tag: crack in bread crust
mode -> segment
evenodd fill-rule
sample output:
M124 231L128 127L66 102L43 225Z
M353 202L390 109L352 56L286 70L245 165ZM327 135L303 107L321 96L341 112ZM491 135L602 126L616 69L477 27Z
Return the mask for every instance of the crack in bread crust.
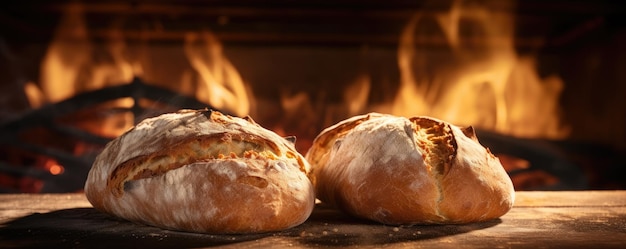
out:
M250 135L223 133L214 134L189 138L173 145L167 149L152 154L139 156L128 160L114 169L107 182L107 188L117 197L122 196L124 191L124 184L128 181L154 177L195 162L211 160L224 160L242 158L264 158L275 159L282 156L277 145L268 140L258 136ZM293 155L284 155L288 158L298 158Z
M101 153L96 157L85 182L84 192L87 199L97 210L121 219L170 230L216 234L242 234L276 232L301 224L309 217L315 205L315 191L307 176L311 166L296 149L295 145L278 134L253 122L251 118L240 118L208 110L183 110L148 118L138 123L132 128L107 144Z
M456 141L450 127L445 123L430 119L419 117L409 119L414 124L414 131L418 141L418 145L424 152L425 160L429 165L433 167L434 173L443 176L448 172L451 163L456 155L457 147Z
M424 150L422 154L427 165L430 169L429 171L436 181L435 181L438 193L438 197L436 201L437 207L435 211L437 215L446 219L440 212L439 204L442 202L445 196L442 184L443 179L448 172L456 155L457 149L457 144L450 127L443 122L431 119L420 117L416 117L409 119L414 126L414 131L417 136L418 147Z
M318 199L336 207L353 216L392 225L435 224L461 224L486 220L500 217L511 209L515 193L512 183L497 158L479 143L473 127L462 128L438 119L424 116L410 118L373 113L349 118L325 129L315 140L306 157L312 165L315 181L313 181Z

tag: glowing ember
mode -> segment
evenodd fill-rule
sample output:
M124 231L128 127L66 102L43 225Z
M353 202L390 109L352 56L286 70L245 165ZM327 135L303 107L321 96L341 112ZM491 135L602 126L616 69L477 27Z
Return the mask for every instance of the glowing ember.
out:
M62 166L58 165L54 165L50 167L49 172L54 175L58 175L62 173L63 173L64 169Z
M53 159L49 159L45 161L44 166L52 175L58 175L63 173L64 171L64 167L57 162L57 161Z

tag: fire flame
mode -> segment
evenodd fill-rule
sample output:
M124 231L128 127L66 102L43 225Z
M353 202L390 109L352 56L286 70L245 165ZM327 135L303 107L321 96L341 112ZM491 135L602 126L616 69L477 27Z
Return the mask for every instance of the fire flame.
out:
M460 125L471 125L519 137L533 137L562 138L568 135L568 130L559 123L558 99L563 86L561 79L555 76L542 79L535 70L535 60L531 57L522 57L517 55L514 48L513 15L510 9L512 2L495 1L509 9L492 10L484 6L461 1L455 1L449 11L431 15L417 13L411 18L401 34L398 52L398 63L401 75L400 88L391 106L384 111L403 116L426 115L436 117ZM437 24L449 46L449 50L441 51L431 51L418 45L424 31L420 29L423 23L433 20ZM446 63L437 63L442 60Z
M132 64L125 56L126 47L122 35L119 30L111 29L110 39L103 49L99 49L90 39L83 15L83 7L79 4L69 4L66 9L65 14L62 18L42 62L41 67L40 89L36 90L36 85L32 84L27 85L26 93L31 103L38 105L42 103L54 103L66 99L84 91L100 89L104 87L131 81L134 76L141 72L140 66ZM119 114L96 118L93 122L85 122L78 126L92 133L107 137L116 137L133 125L134 120L131 113L120 113ZM101 108L121 107L128 108L132 106L133 102L129 97L102 104Z
M400 78L399 90L391 102L375 106L367 106L371 82L367 74L357 77L345 90L343 107L332 107L334 118L341 111L345 117L368 111L376 111L405 116L428 115L460 125L471 125L514 136L560 138L567 136L568 130L560 124L558 99L564 84L558 76L541 78L535 70L536 62L532 56L521 56L516 53L514 45L513 1L496 1L498 9L489 8L489 2L480 4L459 0L453 2L448 10L433 13L418 12L408 21L401 34L397 53ZM158 79L160 75L144 57L130 51L147 49L130 49L125 42L120 23L112 27L104 49L100 49L91 41L83 16L83 10L81 4L70 4L43 61L41 70L40 89L34 84L27 84L25 90L34 106L65 99L85 90L92 90L115 84L130 82L135 75L149 79ZM193 95L199 100L238 116L250 115L253 98L248 87L233 64L224 55L223 46L213 34L206 31L188 32L181 47L189 67L179 74L178 82L161 82L176 90ZM134 119L130 116L123 116L113 123L105 134L113 136L132 126ZM433 31L449 46L435 50L422 46L424 39L433 37ZM308 97L284 96L281 101L286 114L299 115L293 109L290 99L309 101ZM127 107L134 103L129 99L121 99L109 105ZM93 56L103 50L106 56ZM318 109L310 113L320 113ZM98 60L93 58L109 58ZM314 107L319 105L307 104Z
M323 128L349 116L374 111L403 116L430 116L463 126L470 125L483 129L518 137L560 139L569 135L569 128L560 123L559 97L563 87L563 81L557 76L540 77L536 69L536 59L531 55L520 55L515 51L514 36L514 1L487 1L479 3L469 1L455 0L449 9L437 12L427 8L428 12L417 12L409 19L400 36L397 53L397 59L400 76L399 88L395 96L388 102L375 104L368 101L371 85L370 79L367 73L362 74L344 89L342 106L337 106L332 103L323 103L325 99L313 99L302 93L281 96L282 108L287 116L296 115L301 122L310 124L314 117ZM441 46L432 48L433 42Z
M403 116L431 116L459 125L471 125L484 129L519 137L564 138L570 131L560 123L558 100L564 84L558 76L541 77L537 72L535 58L531 55L520 55L515 51L513 10L514 0L499 0L480 2L455 0L449 9L437 12L418 12L409 19L399 37L397 60L400 75L399 90L389 102L373 104L369 102L372 80L367 72L358 76L351 82L346 83L341 103L326 103L324 98L314 99L305 93L283 94L277 101L282 108L282 117L275 118L279 123L270 128L282 135L304 135L304 144L300 137L298 150L304 152L321 129L349 116L374 111ZM82 4L69 4L42 62L39 82L27 82L24 90L33 108L67 99L81 92L131 82L133 78L139 76L149 83L153 83L193 97L218 109L240 117L254 112L254 96L234 65L229 61L218 38L207 30L187 33L183 42L177 49L150 46L147 42L134 47L126 43L122 21L115 22L106 36L108 40L101 44L92 40L84 18ZM131 113L120 113L80 123L80 127L92 133L115 138L134 125L135 119ZM135 103L130 97L103 104L100 108L122 107L129 108ZM52 175L63 174L64 167L52 159L43 165ZM436 41L444 41L444 46L433 48L422 45L432 43L433 36ZM509 160L512 166L528 167L519 161ZM76 153L84 149L78 143ZM488 6L495 3L499 7L495 9Z
M96 90L111 86L131 83L135 77L140 77L147 83L155 84L181 94L185 94L225 112L240 116L248 115L251 105L246 86L235 68L224 56L222 47L217 38L208 32L189 33L175 55L171 56L171 51L158 46L152 47L147 42L127 43L123 30L124 20L114 20L111 27L104 35L104 41L96 40L87 28L83 5L79 3L71 3L66 6L64 14L43 58L41 64L39 81L25 84L24 91L32 108L38 108L44 105L65 100L85 91ZM99 136L110 138L118 137L133 126L137 118L133 113L114 111L119 109L128 110L136 104L144 106L158 104L142 99L137 104L132 98L127 97L85 108L85 112L79 111L70 117L58 117L59 121ZM54 175L64 174L65 167L52 158L40 157L37 166ZM76 141L72 153L78 156L91 152L92 148L82 141ZM41 190L42 182L37 180L30 181L21 180L28 188L20 187L23 191L34 192ZM172 57L180 61L172 61Z
M36 108L46 103L53 103L64 100L84 91L100 89L104 87L129 83L136 77L141 77L148 83L153 83L180 93L189 95L220 110L239 116L249 115L251 98L248 93L248 89L236 69L224 55L222 46L216 37L207 31L187 34L184 44L180 44L179 56L185 59L179 63L172 61L162 62L173 65L169 68L185 68L177 71L173 70L166 73L153 62L154 58L161 56L170 56L167 51L156 54L150 52L159 51L158 47L151 47L146 43L141 43L137 46L128 46L123 31L123 21L116 20L106 35L107 39L103 44L94 42L85 22L83 4L74 3L68 5L41 64L41 77L38 84L32 83L26 84L24 89L32 107ZM131 113L117 113L95 121L81 124L82 128L92 133L115 138L134 125L135 119ZM130 108L134 103L131 98L125 98L102 104L99 108ZM162 75L168 73L168 78ZM158 82L164 78L163 82Z
M188 33L186 38L184 47L185 53L192 66L200 76L201 84L198 84L198 89L196 96L199 100L209 103L218 109L223 110L231 110L235 115L242 116L248 115L250 110L250 105L245 84L236 69L224 55L222 46L216 37L207 31L199 33Z

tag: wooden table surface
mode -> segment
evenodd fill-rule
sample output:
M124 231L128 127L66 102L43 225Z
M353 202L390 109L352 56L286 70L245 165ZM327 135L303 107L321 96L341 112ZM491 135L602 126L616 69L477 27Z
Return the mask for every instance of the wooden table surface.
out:
M349 218L338 211L322 205L317 205L310 219L298 227L277 233L248 235L220 235L198 234L170 231L136 224L113 218L94 210L82 194L0 194L0 248L44 247L49 248L185 248L213 247L256 248L262 247L284 248L348 247L371 248L391 247L396 248L626 248L626 191L565 191L561 192L518 192L514 208L501 218L486 222L463 225L411 226L388 226Z

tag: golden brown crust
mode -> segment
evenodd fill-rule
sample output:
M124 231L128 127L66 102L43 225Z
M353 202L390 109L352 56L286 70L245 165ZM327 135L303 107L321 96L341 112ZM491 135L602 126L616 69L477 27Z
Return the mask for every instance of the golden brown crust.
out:
M295 151L293 144L274 133L261 127L250 119L240 119L213 112L190 110L176 112L145 120L126 133L109 143L95 161L85 185L85 194L95 208L112 215L133 221L169 229L197 232L216 233L255 233L281 230L298 225L305 221L311 213L314 203L313 187L306 176L310 167L300 154Z
M320 200L330 203L355 216L373 220L388 224L431 224L464 223L493 219L505 214L512 206L514 199L514 190L510 179L495 156L479 144L472 128L461 129L443 121L427 117L415 117L410 119L373 113L365 115L352 117L326 129L318 136L306 157L312 165L311 178L313 178L317 196Z
M135 157L118 165L113 171L109 177L107 182L107 186L113 194L119 197L123 194L123 184L129 180L136 180L140 178L153 177L195 162L205 160L221 159L228 157L235 159L240 157L249 158L258 153L268 149L274 156L279 150L276 145L264 138L255 135L245 134L216 133L194 137L189 137L170 145L168 147L154 153ZM149 168L142 164L154 164L159 161L167 162L159 168ZM232 147L234 143L239 147L236 152ZM197 152L198 148L204 150L203 154ZM138 173L137 168L143 168Z
M366 115L352 117L348 122L340 122L326 129L315 138L314 146L313 146L308 150L306 158L311 165L319 165L315 168L311 168L309 177L315 186L316 178L316 174L312 171L319 170L327 164L326 160L329 158L326 155L337 140L343 137L356 126L363 122L373 118L377 118L383 115L376 113L371 113Z

